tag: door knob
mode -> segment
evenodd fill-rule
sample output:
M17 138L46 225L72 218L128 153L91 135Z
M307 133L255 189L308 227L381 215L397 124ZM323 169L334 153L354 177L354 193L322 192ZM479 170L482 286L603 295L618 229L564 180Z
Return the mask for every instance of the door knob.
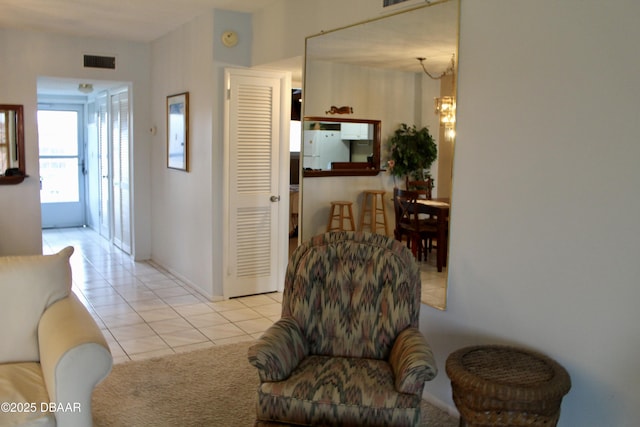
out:
M274 196L276 195L272 196L271 195L270 200L272 202L278 202L280 200L280 196Z

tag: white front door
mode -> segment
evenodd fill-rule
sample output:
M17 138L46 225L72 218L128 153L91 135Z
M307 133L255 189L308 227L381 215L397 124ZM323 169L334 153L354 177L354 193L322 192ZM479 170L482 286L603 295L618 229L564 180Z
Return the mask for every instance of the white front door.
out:
M40 172L42 223L42 228L71 227L85 226L84 183L85 164L84 155L84 120L83 116L84 108L82 104L65 105L61 104L46 105L39 104L37 114Z
M226 209L224 229L224 249L223 262L226 270L223 289L225 298L277 291L282 285L288 243L285 238L288 228L288 190L289 164L283 161L283 147L288 157L288 138L290 102L285 94L290 92L290 78L288 74L259 72L251 70L238 70L232 69L225 72L225 86L228 90L225 106L225 192L224 197Z

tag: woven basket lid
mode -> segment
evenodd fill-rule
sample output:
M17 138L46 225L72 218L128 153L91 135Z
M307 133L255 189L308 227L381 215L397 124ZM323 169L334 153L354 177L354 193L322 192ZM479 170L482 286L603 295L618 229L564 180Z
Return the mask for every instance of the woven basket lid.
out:
M534 401L554 399L561 399L571 388L570 378L566 370L551 358L536 352L508 346L492 345L481 345L479 346L466 347L456 351L449 356L446 363L446 371L454 386L469 391L503 400Z

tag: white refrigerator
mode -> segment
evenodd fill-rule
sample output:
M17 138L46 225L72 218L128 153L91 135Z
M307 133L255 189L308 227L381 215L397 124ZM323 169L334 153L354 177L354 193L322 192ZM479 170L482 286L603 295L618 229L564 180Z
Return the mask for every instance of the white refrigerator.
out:
M320 169L331 169L331 162L349 162L350 154L349 141L342 141L340 131L314 130L305 130L303 138L303 168Z

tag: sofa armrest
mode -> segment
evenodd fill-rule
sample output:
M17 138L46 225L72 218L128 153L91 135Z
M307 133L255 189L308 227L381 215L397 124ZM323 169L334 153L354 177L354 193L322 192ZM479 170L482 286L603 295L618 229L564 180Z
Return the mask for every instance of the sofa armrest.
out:
M250 363L258 369L259 374L261 381L281 381L287 378L293 370L308 354L308 346L297 323L291 318L281 318L268 328L255 344L250 347L248 351L248 358Z
M77 410L55 411L57 426L92 426L91 399L94 387L107 376L112 366L112 357L107 343L99 328L87 310L72 292L68 297L58 301L45 310L38 325L38 336L41 366L50 401L64 408L73 408Z
M422 394L425 381L429 381L435 377L437 373L437 368L433 354L426 340L420 331L414 327L409 327L401 332L396 339L391 351L389 362L392 368L395 379L395 387L398 392L414 394Z

